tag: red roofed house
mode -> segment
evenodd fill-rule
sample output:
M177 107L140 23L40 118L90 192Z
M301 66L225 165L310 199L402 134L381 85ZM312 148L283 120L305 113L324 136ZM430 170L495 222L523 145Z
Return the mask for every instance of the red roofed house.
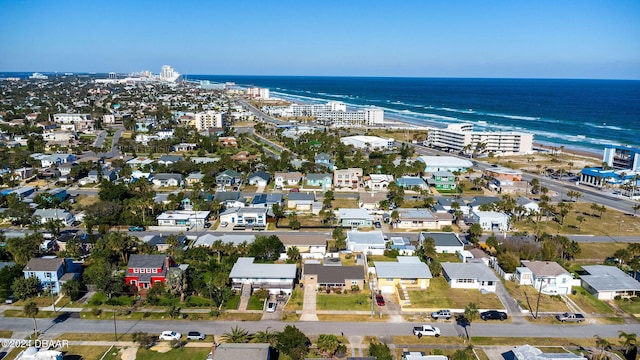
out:
M176 267L176 264L171 257L164 255L151 255L135 254L130 256L125 279L126 284L134 286L139 290L144 289L148 289L155 283L159 282L164 284L166 281L167 273L170 268Z

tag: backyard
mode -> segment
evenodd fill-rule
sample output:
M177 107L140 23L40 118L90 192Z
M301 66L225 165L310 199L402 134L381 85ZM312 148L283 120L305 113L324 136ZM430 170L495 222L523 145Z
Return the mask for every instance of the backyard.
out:
M470 303L475 303L479 309L502 309L503 306L496 294L492 293L483 294L479 290L471 289L452 289L443 277L441 276L431 279L428 290L412 290L408 291L411 304L406 308L444 309L463 309Z

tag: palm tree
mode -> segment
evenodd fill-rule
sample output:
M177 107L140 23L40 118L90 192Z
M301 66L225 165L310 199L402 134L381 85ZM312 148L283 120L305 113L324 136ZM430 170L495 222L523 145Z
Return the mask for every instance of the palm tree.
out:
M637 334L633 333L627 333L621 330L617 333L619 333L619 338L623 340L622 344L625 348L625 354L627 354L632 351L637 347Z
M25 315L32 318L34 323L34 333L36 334L38 333L37 326L36 317L39 312L39 309L35 301L29 301L24 307L23 311Z
M472 322L476 320L480 317L480 314L477 305L474 303L469 303L466 307L465 306L464 317L470 329ZM470 331L467 331L467 337L470 341L471 335Z
M255 333L251 340L251 342L258 343L269 343L274 348L277 342L277 337L278 333L274 331L269 327L268 327L263 331L259 331Z
M578 215L576 218L576 219L579 223L578 230L580 230L580 227L583 221L584 222L586 220L584 216L582 215Z
M636 205L632 206L632 208L634 211L634 217L635 217L638 210L640 210L640 204L634 204Z
M231 328L229 332L224 332L221 338L222 342L227 343L248 343L252 337L246 329L240 328L236 325L235 327Z
M594 338L596 343L596 347L600 348L600 355L597 357L600 359L605 359L605 353L606 349L611 347L611 343L607 340L606 339L599 336L600 335L595 335Z

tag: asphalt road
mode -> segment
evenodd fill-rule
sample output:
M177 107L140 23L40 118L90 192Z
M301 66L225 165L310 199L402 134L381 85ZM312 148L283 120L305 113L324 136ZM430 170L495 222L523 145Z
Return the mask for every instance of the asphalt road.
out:
M164 330L172 330L184 333L191 331L199 331L209 334L222 334L237 325L251 332L264 330L268 327L274 330L281 330L287 325L294 325L307 335L330 334L344 333L345 336L374 336L390 338L399 335L411 335L413 326L421 323L363 322L298 322L294 323L277 321L201 321L169 320L165 321L143 320L138 321L120 320L116 318L116 329L118 334L140 331L151 333L159 333ZM542 325L527 323L514 324L478 320L470 326L471 336L518 337L565 337L588 338L598 335L602 337L617 338L620 330L630 333L640 333L640 325L598 325L584 324L576 325L564 324ZM114 320L81 320L73 317L59 323L53 323L52 319L37 319L38 329L44 332L43 338L47 339L66 332L107 333L114 333ZM33 320L26 318L3 318L0 328L20 332L28 332L33 330ZM456 336L464 334L464 329L452 322L434 322L441 330L443 336Z

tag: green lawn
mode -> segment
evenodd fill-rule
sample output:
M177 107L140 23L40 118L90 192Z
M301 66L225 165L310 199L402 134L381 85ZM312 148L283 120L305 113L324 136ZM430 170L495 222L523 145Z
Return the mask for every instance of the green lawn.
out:
M316 296L316 302L317 310L342 310L365 311L371 309L371 299L369 295L360 293L356 294L351 293L347 294L324 294L318 293Z
M605 302L597 299L594 295L591 294L582 287L573 287L573 291L575 291L576 295L571 294L569 296L585 313L590 314L594 313L599 314L614 314L614 310Z
M303 299L304 295L303 291L304 290L299 287L295 287L289 300L286 306L286 311L291 311L302 310L303 306Z
M67 348L64 348L64 360L100 360L104 354L109 348L108 346L86 346L72 345Z
M464 308L470 303L474 303L481 309L501 309L503 306L498 297L494 293L482 294L479 290L471 289L452 289L443 277L439 276L430 280L429 288L425 290L410 290L409 293L411 304L408 308L452 308L457 309Z
M264 308L264 300L260 299L259 300L256 296L252 295L249 301L248 307L247 310L263 310Z
M637 316L640 315L640 301L622 300L616 300L615 303L623 310L627 313L630 314Z
M562 312L571 311L559 296L554 296L542 294L539 295L538 291L531 286L527 285L519 285L512 281L505 281L504 284L506 288L513 298L525 309L535 312L537 310L541 312ZM538 296L539 298L539 307L538 304Z
M174 349L165 353L161 353L151 350L147 350L140 347L136 355L136 360L171 360L194 359L205 359L207 355L212 349L208 347L201 348L187 347L182 347L184 348Z
M225 310L237 310L238 306L239 306L240 296L239 294L235 294L226 302L222 304L222 309Z

